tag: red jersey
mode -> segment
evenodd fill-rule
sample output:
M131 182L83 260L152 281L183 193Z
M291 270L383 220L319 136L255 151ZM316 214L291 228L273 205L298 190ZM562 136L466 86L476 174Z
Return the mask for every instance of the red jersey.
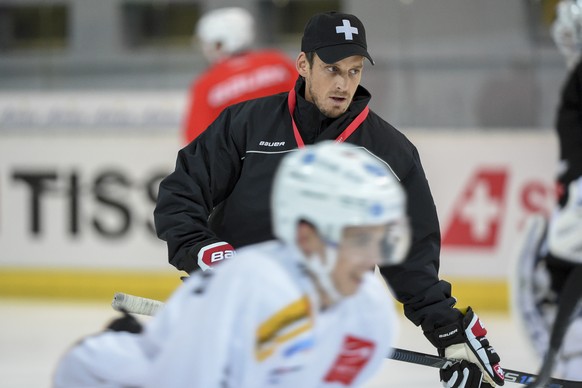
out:
M293 88L298 75L294 64L286 55L274 50L263 50L247 52L227 58L214 64L193 83L190 90L190 104L184 124L183 132L184 140L189 143L203 132L214 120L224 108L230 105L251 99L288 91Z

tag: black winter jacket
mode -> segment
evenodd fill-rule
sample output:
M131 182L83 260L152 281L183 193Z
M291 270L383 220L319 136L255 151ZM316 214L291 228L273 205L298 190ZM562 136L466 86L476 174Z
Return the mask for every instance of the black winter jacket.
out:
M559 174L558 181L562 187L562 194L559 199L562 206L567 202L567 195L568 185L582 175L582 61L580 61L569 75L563 87L557 117L556 127L559 139L560 158L565 167Z
M158 236L167 242L170 263L179 269L189 272L197 269L197 253L203 246L220 241L226 241L236 248L274 238L272 233L269 211L271 183L278 163L285 154L297 148L287 101L288 92L237 104L225 109L200 137L178 152L175 171L161 182L155 213L155 223ZM391 287L396 297L403 305L407 317L426 331L450 323L459 317L460 313L452 307L456 301L451 296L451 284L438 279L440 244L440 232L435 206L416 148L404 135L371 111L364 122L344 141L364 147L384 161L400 181L408 195L408 212L413 232L413 244L407 260L401 265L381 268L381 272ZM335 140L352 121L367 105L371 97L368 91L360 85L347 112L335 119L327 118L312 104L303 99L305 82L299 77L295 89L298 97L294 117L305 144L310 144L325 140Z

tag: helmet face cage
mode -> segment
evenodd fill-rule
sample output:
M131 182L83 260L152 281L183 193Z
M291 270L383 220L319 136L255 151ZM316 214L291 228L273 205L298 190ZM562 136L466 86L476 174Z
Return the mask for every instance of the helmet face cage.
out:
M330 141L307 147L287 155L282 161L275 178L272 196L272 208L274 232L278 238L290 244L295 244L297 224L301 221L306 221L314 225L322 238L330 245L338 246L341 241L344 229L349 226L361 226L388 225L382 249L383 253L382 264L395 264L403 260L408 249L410 234L406 220L406 205L405 194L398 181L384 163L363 148L343 143L335 143Z
M552 36L557 46L565 57L569 66L573 65L577 60L582 50L582 0L562 0L557 4L556 11L556 17L551 29Z
M560 0L557 5L556 12L556 18L555 22L560 23L571 26L582 23L582 1L578 0Z

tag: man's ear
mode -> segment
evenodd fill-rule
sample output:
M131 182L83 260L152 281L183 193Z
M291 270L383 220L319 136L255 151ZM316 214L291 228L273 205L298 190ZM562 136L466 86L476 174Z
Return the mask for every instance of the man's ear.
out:
M296 60L296 68L298 72L302 77L306 77L310 69L310 66L305 53L301 52L298 56Z
M318 234L314 226L307 222L302 221L297 224L296 243L298 247L303 253L307 257L311 256L313 253L317 251L320 243L320 239Z

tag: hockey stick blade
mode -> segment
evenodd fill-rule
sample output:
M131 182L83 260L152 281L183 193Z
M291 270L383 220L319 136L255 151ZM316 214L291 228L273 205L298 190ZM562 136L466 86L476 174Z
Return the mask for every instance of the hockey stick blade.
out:
M541 388L550 377L560 348L567 330L572 320L576 317L582 295L582 265L578 265L572 271L568 277L561 293L557 312L552 329L550 337L549 346L539 372L537 381L527 386L533 388Z
M452 365L456 360L450 359L443 357L404 349L394 348L392 353L388 358L393 360L442 369ZM535 381L538 375L504 368L505 376L505 382L509 382L523 385L531 383ZM582 382L550 378L546 383L545 388L582 388Z

